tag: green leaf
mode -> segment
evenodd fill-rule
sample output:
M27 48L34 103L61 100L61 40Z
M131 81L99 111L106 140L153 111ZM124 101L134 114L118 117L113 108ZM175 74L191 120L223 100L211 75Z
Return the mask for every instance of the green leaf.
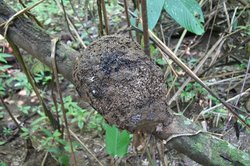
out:
M82 121L78 121L78 126L81 130L83 128L84 122Z
M151 29L152 30L155 26L156 25L161 14L161 12L163 8L165 0L157 0L157 2L154 0L147 0L147 11L148 21L148 25L149 29Z
M167 64L165 60L161 58L157 58L159 59L156 59L156 63L160 65L166 65Z
M59 163L63 166L68 166L69 164L70 159L68 155L64 154L62 155L60 155L59 158Z
M39 126L41 122L45 122L47 118L46 116L41 116L43 117L40 117L35 120L31 123L31 127L32 126L38 125Z
M0 62L8 63L7 62L5 59L5 58L12 57L12 55L11 54L1 53L0 54Z
M49 19L45 20L44 25L48 25L51 24L52 20L51 18L47 18Z
M105 139L106 149L107 153L108 153L113 156L123 157L127 152L128 146L130 142L130 140L129 133L125 130L124 130L121 132L120 133L117 127L113 125L112 127L108 125L105 125L106 135Z
M41 129L46 136L51 137L54 135L50 132L52 131L47 130L49 129L43 128Z
M31 70L33 74L37 74L41 72L51 71L50 70L47 66L46 66L40 62L38 61L37 61L33 64L32 65Z
M61 152L59 148L55 147L51 147L53 148L49 148L48 151L49 152L56 154L59 154Z
M148 21L148 25L149 29L151 29L152 30L155 26L156 25L161 14L161 12L163 8L165 0L158 0L156 4L155 0L147 0L147 11ZM133 24L133 26L138 28L142 30L142 26L140 22L138 26L136 26L136 19L135 17L131 17L130 20L132 26ZM138 10L135 10L134 13L135 16L138 16Z
M0 71L5 71L7 69L13 67L10 65L2 65L4 66L0 66Z
M245 121L249 126L250 124L250 118L244 115L240 114L239 115L240 117L245 120ZM238 122L241 123L242 125L242 122Z
M22 130L21 137L24 137L22 138L27 139L29 136L29 129L24 127L22 127L21 130Z
M71 147L70 142L65 142L65 144L64 148L66 151L67 152L71 152ZM72 142L73 150L74 151L76 151L77 148L81 146L80 144L76 142Z
M138 26L137 23L137 19L135 18L138 17L138 10L135 10L133 13L136 17L130 17L130 22L133 27L137 27L138 29L142 30L142 26L141 23L138 23Z
M5 162L1 161L0 162L0 166L7 166L7 164Z
M7 142L1 141L0 142L0 146L5 144Z
M202 11L200 5L194 0L166 0L164 6L164 8L169 15L178 23L182 26L189 31L194 33L198 35L200 35L204 33L204 28L202 24L200 23L204 23L204 19Z
M0 111L0 118L1 119L5 118L4 117L4 112ZM0 107L0 110L1 110L2 107Z
M61 134L57 129L56 131L54 131L53 136L54 138L58 138L62 135Z

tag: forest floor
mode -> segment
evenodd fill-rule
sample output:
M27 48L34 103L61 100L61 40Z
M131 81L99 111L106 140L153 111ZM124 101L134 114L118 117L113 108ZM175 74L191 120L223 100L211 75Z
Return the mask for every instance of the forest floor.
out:
M232 100L231 104L235 104L237 100L234 96L241 95L235 108L241 108L238 112L241 117L245 118L249 123L250 107L249 89L250 87L249 71L247 71L247 65L249 62L249 45L250 39L249 34L243 30L239 30L225 38L221 37L228 35L222 30L227 28L225 23L207 31L201 38L188 33L184 39L177 53L180 58L193 70L204 56L208 54L210 49L211 55L202 63L202 67L198 70L197 75L216 93L225 100ZM46 126L46 120L41 119L40 105L38 99L21 70L15 58L13 56L6 58L9 66L6 70L0 70L1 79L4 86L4 94L2 98L4 102L15 118L23 127L27 128L32 136L27 139L27 133L19 131L3 104L0 104L0 166L9 165L13 166L28 165L32 166L39 165L44 162L44 165L53 166L57 163L50 155L51 145L48 144L49 140L42 140L47 136L39 130L37 130L38 126ZM141 143L144 148L141 150L136 149L133 144L130 145L128 155L122 159L110 157L105 150L105 135L103 127L104 121L89 105L81 101L73 85L60 76L60 87L65 100L69 107L78 111L81 107L81 114L75 115L73 111L69 116L69 125L71 129L84 144L87 147L82 146L78 146L75 154L76 156L78 165L98 165L97 161L89 152L90 150L98 160L105 165L151 165L149 158L154 161L156 165L199 165L184 155L179 153L174 150L162 147L162 142L156 140L151 136L145 136L145 139ZM200 124L205 129L230 143L243 151L250 153L250 131L231 116L225 108L221 107L216 107L220 104L213 98L198 84L191 80L178 96L176 100L171 103L171 107L177 112L183 112L185 116ZM42 95L49 109L54 110L52 91L55 87L52 83L51 71L46 67L41 64L22 51L26 63L32 71L34 75ZM52 14L51 19L44 21L48 32L52 32L51 35L60 37L62 41L76 49L82 51L78 43L73 41L65 25L61 22L62 16ZM170 19L166 16L161 20L162 29L158 28L154 29L158 35L163 31L165 41L168 46L173 49L178 41L182 31L177 24L174 24L177 28L173 29L173 23L169 26ZM98 28L96 20L89 20L80 25L79 31L87 45L98 37ZM169 101L189 76L177 67L179 66L173 66L178 77L174 84L174 74L168 76L167 88L171 89L168 94ZM113 33L125 26L125 17L121 11L119 14L114 13L109 18L111 30ZM12 56L12 51L7 42L2 38L0 38L0 51ZM152 57L165 72L167 64L162 63L160 54L155 47L156 52ZM73 119L80 115L85 119L79 120ZM160 151L164 151L164 156L160 155ZM5 66L5 63L0 63L0 67ZM84 28L88 32L84 35ZM90 17L94 13L89 12ZM47 126L48 131L51 128Z

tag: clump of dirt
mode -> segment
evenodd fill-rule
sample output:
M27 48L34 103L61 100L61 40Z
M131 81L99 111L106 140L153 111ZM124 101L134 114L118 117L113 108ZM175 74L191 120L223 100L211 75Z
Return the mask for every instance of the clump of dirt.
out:
M165 88L162 70L149 58L145 55L138 44L127 37L120 35L112 35L110 36L105 36L94 42L86 49L81 57L76 62L73 74L73 78L80 95L86 100L88 100L97 111L104 116L108 123L115 124L120 128L128 130L132 132L139 128L140 129L155 129L156 125L162 122L166 124L171 123L171 115L166 111L167 106L165 102Z

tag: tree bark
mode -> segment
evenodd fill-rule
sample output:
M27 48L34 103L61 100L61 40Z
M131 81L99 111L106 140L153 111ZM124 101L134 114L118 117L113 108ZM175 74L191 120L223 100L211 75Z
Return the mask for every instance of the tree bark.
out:
M164 140L174 135L186 133L188 134L193 133L193 136L179 136L172 139L168 142L167 147L173 148L189 157L199 163L205 165L249 165L250 161L250 154L242 151L234 147L225 141L217 138L207 133L194 134L201 129L200 127L193 123L188 119L179 115L173 115L172 122L168 125L157 131L153 132L154 135L160 139ZM21 15L14 19L9 26L8 29L6 38L14 43L19 47L23 49L39 60L43 63L51 67L51 60L50 56L51 50L51 37L43 30ZM80 53L65 45L59 42L57 45L56 56L58 71L67 79L76 85L72 76L76 59L80 57ZM16 12L9 8L3 0L0 0L0 25L7 21ZM0 33L4 35L4 28L0 26Z
M50 57L51 55L51 37L43 30L39 27L33 24L30 20L26 19L23 15L20 15L11 22L7 31L7 37L15 43L18 47L22 48L39 60L43 63L52 68L52 62ZM57 44L56 55L56 60L59 72L67 79L73 83L72 77L72 73L73 67L76 57L80 57L80 53L60 42ZM8 7L6 3L2 0L0 0L0 25L10 18L11 16L15 14L15 11ZM1 34L4 35L4 27L0 27Z

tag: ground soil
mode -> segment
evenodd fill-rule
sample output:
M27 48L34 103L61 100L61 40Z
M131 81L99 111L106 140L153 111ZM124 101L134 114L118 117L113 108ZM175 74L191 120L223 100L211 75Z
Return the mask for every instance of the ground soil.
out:
M237 79L232 81L235 76L244 76L246 68L239 68L240 64L247 64L249 52L247 52L246 45L241 45L242 41L246 41L248 37L241 32L238 32L228 38L221 47L215 50L220 51L218 58L214 59L212 57L207 60L203 67L198 73L203 80L208 82L212 81L216 82L220 80L231 78L231 80L216 84L210 87L226 100L240 93L242 87L243 77ZM0 146L0 163L4 162L8 165L14 166L27 165L40 165L45 157L47 152L39 149L35 142L31 141L34 149L29 149L29 144L20 134L14 123L6 111L3 108L4 116L0 120L0 142L7 142ZM70 124L77 135L91 152L105 165L150 165L148 158L148 153L142 150L135 150L135 146L131 145L128 155L121 159L115 159L111 157L105 152L104 143L104 132L89 130L79 131L76 124ZM250 132L240 125L240 135L238 139L229 115L222 118L219 113L215 113L203 118L199 119L198 123L205 121L207 125L207 129L212 132L219 134L223 134L223 138L243 151L250 152ZM157 165L164 165L160 162L170 165L199 165L182 154L180 154L174 150L162 147L162 142L156 141L151 136L145 136L141 143L144 147L148 147L148 151L152 156ZM19 110L18 106L25 105L33 106L39 104L37 97L33 93L30 95L26 95L23 90L18 88L12 89L7 90L4 100L9 109L19 122L25 122L23 125L27 127L40 115L25 115ZM202 36L199 40L195 40L194 35L189 34L184 39L183 43L180 48L179 53L187 64L192 60L201 58L204 54L204 50L206 50L209 36L209 32ZM176 111L185 110L185 116L195 120L198 114L207 107L215 104L205 96L197 92L192 101L187 102L179 100L178 104L171 105ZM62 78L61 83L62 91L64 96L72 96L73 100L78 102L81 107L91 110L91 106L81 100L75 88ZM89 154L87 150L83 148L78 148L76 154L78 165L90 165L88 166L98 165L95 159ZM249 115L250 108L248 106L249 96L245 95L240 100L238 107L244 110ZM52 100L51 95L51 90L50 86L40 86L47 101ZM210 40L209 48L214 45L219 38L220 32L215 32L212 36ZM177 42L179 35L169 39L169 36L166 36L166 40L170 41L170 48L173 48ZM54 166L57 162L48 154L45 165ZM183 83L187 77L183 72L179 72L180 76L178 82ZM20 70L19 66L16 61L10 60L15 70ZM250 82L247 78L243 91L250 87ZM12 130L12 134L6 135L5 129ZM167 35L168 29L167 25L164 29ZM151 139L148 144L146 139ZM160 155L160 150L165 153ZM190 64L190 68L195 65ZM169 94L174 94L174 90Z

